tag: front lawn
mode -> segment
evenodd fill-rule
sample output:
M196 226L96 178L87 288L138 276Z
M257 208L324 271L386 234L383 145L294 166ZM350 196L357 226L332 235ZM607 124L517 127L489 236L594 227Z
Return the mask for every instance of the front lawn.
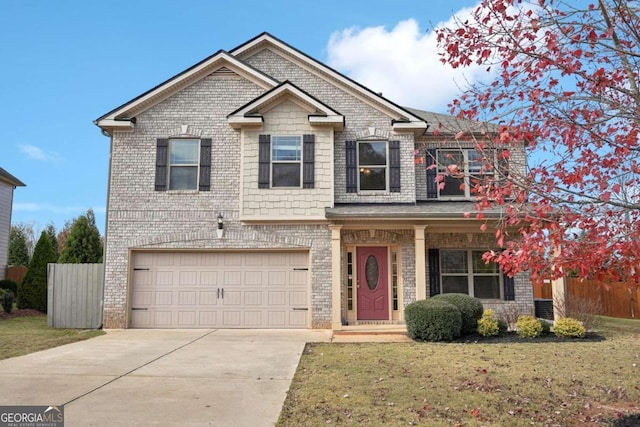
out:
M461 343L399 343L307 344L279 420L279 426L320 425L526 426L550 426L597 425L626 426L640 425L640 320L604 320L601 338L571 341L525 340L511 342Z
M42 350L74 342L83 340L104 334L104 332L100 330L55 329L47 326L47 315L35 315L9 318L0 320L0 360L23 355Z

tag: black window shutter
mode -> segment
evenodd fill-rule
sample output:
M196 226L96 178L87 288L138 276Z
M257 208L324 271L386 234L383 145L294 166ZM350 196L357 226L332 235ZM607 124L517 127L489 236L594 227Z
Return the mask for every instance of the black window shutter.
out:
M259 159L258 182L258 188L270 188L270 135L259 135Z
M515 289L514 278L510 277L505 274L503 276L504 296L504 300L509 301L514 301L515 299Z
M167 191L167 181L168 171L167 167L168 159L169 139L157 139L156 161L155 182L155 191Z
M212 146L212 139L202 139L200 143L200 154L199 187L199 191L209 191L210 189L211 166Z
M308 135L303 135L303 188L314 188L314 167L315 135L311 134L306 134Z
M438 199L438 183L436 182L437 172L437 165L436 161L437 150L433 149L429 149L426 153L426 176L427 198L430 199ZM436 166L430 168L428 167L434 165Z
M401 182L400 153L400 141L389 141L389 157L390 177L389 181L390 185L390 192L400 192L401 188Z
M440 294L440 278L439 249L429 249L428 252L429 269L430 297L435 295Z
M346 141L346 193L357 193L358 190L357 185L357 158L356 141Z

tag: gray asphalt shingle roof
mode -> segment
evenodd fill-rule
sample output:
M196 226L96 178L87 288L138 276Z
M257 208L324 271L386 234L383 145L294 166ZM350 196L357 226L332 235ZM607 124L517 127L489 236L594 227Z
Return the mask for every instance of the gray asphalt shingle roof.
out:
M474 214L474 206L472 202L451 202L435 201L412 204L353 204L337 205L332 208L325 208L325 215L327 219L353 219L357 218L362 219L466 219L464 215L467 211L472 213L471 218L475 218ZM488 209L483 212L486 218L497 218L501 213L499 207Z
M490 132L494 132L498 130L498 126L494 124L460 119L450 115L431 112L408 107L403 107L404 109L425 120L429 126L428 131L432 132L437 129L444 133L456 134L460 131L470 131L478 133L484 130Z

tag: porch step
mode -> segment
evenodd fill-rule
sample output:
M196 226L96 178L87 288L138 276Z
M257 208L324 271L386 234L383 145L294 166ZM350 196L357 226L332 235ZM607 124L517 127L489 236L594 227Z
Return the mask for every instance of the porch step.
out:
M406 325L402 324L396 324L390 325L354 325L344 326L342 330L333 331L334 335L406 335Z
M353 343L376 342L386 342L407 343L412 342L406 332L406 326L403 324L396 324L390 325L359 325L343 326L343 330L337 330L333 331L332 342L337 343Z

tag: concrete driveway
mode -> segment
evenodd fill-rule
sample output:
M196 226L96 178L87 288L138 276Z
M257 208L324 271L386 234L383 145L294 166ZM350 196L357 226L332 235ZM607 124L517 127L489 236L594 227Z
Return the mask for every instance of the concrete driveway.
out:
M16 358L0 361L0 405L64 405L65 427L84 426L145 425L168 426L272 426L276 421L306 342L328 342L332 338L329 331L301 330L125 330L110 331L104 336Z

